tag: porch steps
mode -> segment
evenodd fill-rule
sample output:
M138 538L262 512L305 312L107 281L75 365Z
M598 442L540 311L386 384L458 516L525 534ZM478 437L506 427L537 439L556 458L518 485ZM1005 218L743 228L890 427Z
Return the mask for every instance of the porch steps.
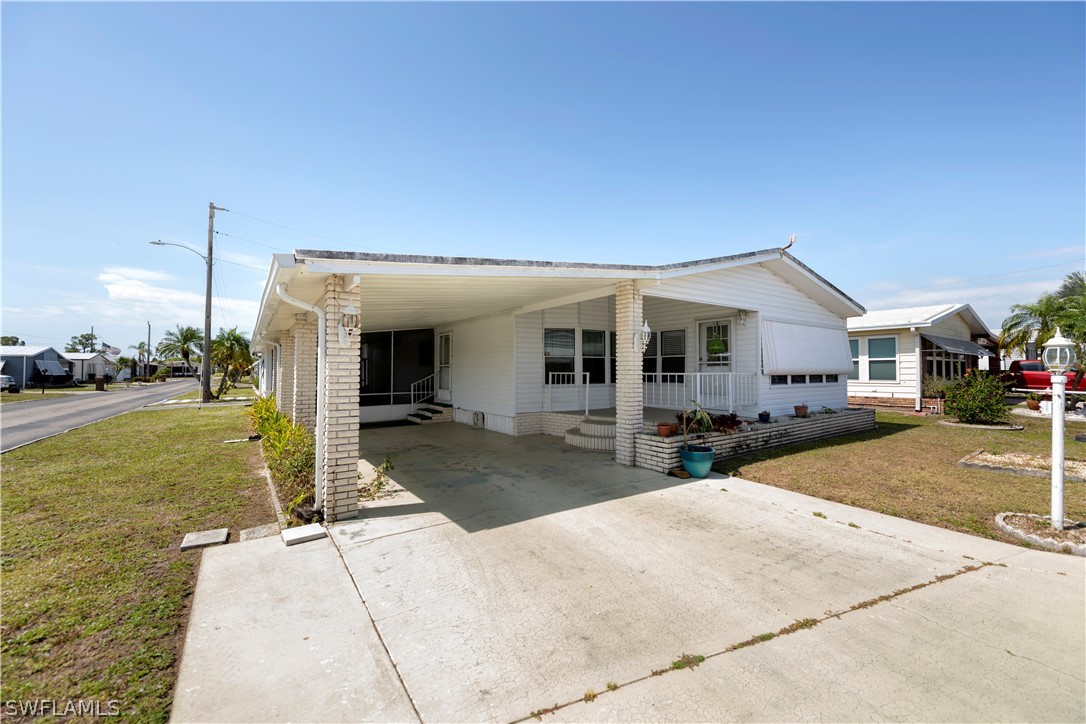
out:
M570 428L565 432L564 439L567 444L584 449L596 451L611 451L615 450L616 424L614 419L599 417L587 416L581 419L577 427Z
M454 415L453 407L447 404L434 402L421 406L416 412L408 415L407 420L416 424L428 424L454 421Z

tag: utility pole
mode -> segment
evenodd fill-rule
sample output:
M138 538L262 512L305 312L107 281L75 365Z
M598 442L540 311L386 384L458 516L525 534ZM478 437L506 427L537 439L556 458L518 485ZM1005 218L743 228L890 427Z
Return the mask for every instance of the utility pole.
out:
M149 375L149 367L151 359L151 325L150 321L147 322L148 330L147 341L146 360L145 375Z
M215 206L213 202L209 202L208 247L206 261L206 279L205 312L203 354L201 366L201 403L209 403L211 399L211 310L212 288L213 250L214 220L216 210L229 211L224 208Z

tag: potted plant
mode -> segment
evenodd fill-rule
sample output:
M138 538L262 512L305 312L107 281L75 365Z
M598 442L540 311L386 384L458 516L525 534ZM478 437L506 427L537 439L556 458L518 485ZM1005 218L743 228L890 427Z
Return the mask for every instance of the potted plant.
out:
M1035 411L1039 411L1040 409L1041 396L1035 392L1029 392L1026 397L1026 405L1028 409Z
M677 417L683 436L683 443L679 451L683 466L687 473L696 478L704 478L708 475L715 457L715 450L709 446L689 444L689 436L706 433L712 429L712 421L708 413L695 401L691 400L692 408L683 410Z
M795 405L794 408L795 417L800 418L807 418L809 410L808 406L806 402L799 405Z
M760 411L758 414L758 418L759 422L764 423L769 423L771 419L770 411Z
M664 437L668 437L677 434L679 426L676 423L666 422L657 422L657 431L659 436Z

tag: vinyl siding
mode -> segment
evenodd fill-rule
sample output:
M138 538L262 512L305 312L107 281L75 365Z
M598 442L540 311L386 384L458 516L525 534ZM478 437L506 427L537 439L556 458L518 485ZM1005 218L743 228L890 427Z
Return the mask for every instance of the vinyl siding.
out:
M503 416L514 415L514 352L513 315L506 314L442 326L435 329L435 343L441 334L452 332L452 367L451 378L452 396L451 403L457 408Z
M850 339L860 339L860 380L848 381L848 393L852 396L898 398L916 398L917 362L915 351L915 334L907 330L890 330L888 331L854 333L849 335ZM897 381L872 381L868 379L868 341L873 338L885 338L894 337L897 341Z

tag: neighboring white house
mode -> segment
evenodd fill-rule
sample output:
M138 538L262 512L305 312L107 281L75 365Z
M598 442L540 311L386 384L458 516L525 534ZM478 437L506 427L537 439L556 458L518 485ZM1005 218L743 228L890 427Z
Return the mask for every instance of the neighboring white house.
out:
M694 398L708 408L753 417L762 409L789 415L796 404L839 409L847 406L846 376L851 368L845 319L863 314L863 307L781 248L658 267L395 255L306 250L274 255L255 328L252 347L263 354L259 380L264 393L276 393L279 407L318 432L318 500L333 519L356 509L358 423L403 417L430 400L444 405L455 421L511 435L561 433L570 418L564 411L597 410L613 419L616 461L634 466L646 408L680 409Z
M67 358L50 346L0 346L0 370L3 374L12 376L21 389L32 383L39 384L43 383L58 384L71 380L71 375L66 366Z
M73 378L78 381L92 381L97 377L112 377L115 373L115 363L104 354L97 352L65 352L64 357L69 361L67 367Z
M988 368L980 362L993 358L991 332L968 304L945 304L931 306L875 311L848 320L848 334L853 366L848 376L849 402L900 405L920 410L922 406L922 380L924 375L949 379L959 378L967 369Z

